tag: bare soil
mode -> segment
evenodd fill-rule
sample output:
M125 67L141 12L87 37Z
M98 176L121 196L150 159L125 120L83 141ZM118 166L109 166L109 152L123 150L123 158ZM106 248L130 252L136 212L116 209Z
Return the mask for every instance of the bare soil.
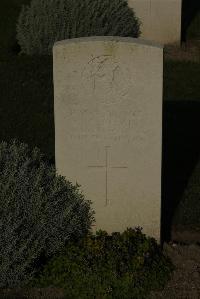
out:
M200 229L194 229L185 228L182 226L177 227L173 226L172 229L172 240L168 243L164 243L163 248L163 254L170 257L171 261L175 265L176 269L172 274L171 278L165 286L163 290L158 292L151 292L149 299L187 299L200 299Z

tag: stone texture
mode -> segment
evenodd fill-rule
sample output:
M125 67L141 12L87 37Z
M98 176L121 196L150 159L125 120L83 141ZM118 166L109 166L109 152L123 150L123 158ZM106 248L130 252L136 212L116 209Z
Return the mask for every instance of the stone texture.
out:
M91 206L95 211L96 222L92 228L93 233L99 229L105 230L110 234L115 231L123 232L128 227L142 226L144 233L160 241L161 193L161 163L162 141L162 96L163 74L163 47L148 41L124 37L107 37L92 37L78 38L56 42L53 48L54 105L55 129L55 159L57 172L65 177L74 184L77 182L86 199L93 202Z
M175 44L180 45L181 37L181 18L182 0L128 0L128 7L133 8L136 15L141 21L142 23L140 30L142 31L140 38L150 40L161 43L166 44Z

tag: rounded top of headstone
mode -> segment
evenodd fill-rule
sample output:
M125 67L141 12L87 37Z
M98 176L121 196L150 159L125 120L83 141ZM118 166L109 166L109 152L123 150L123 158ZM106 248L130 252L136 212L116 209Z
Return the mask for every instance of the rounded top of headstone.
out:
M156 42L139 38L126 37L116 36L90 36L88 37L84 37L68 39L55 42L53 46L54 47L61 45L63 45L69 43L90 42L88 41L109 41L122 42L139 44L143 45L150 46L163 49L164 47L164 45Z

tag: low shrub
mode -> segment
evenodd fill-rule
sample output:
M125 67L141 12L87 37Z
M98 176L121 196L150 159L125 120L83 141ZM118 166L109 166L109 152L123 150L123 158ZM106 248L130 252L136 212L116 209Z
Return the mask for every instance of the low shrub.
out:
M52 256L62 250L69 240L74 238L74 234L77 238L85 236L91 227L94 211L90 212L89 201L84 201L84 197L78 190L79 184L73 186L71 182L66 181L64 177L57 175L54 166L49 166L37 147L30 151L27 144L21 143L14 139L10 143L4 142L0 142L0 246L0 288L8 288L20 287L29 282L37 271L37 266L47 262Z
M116 232L109 236L106 232L100 230L96 232L96 236L89 233L85 238L69 243L60 255L54 256L41 271L32 281L28 287L59 287L65 289L66 298L79 298L83 299L90 298L97 298L96 296L101 296L99 298L112 298L137 299L147 298L147 294L152 290L157 289L162 289L169 278L171 273L175 268L169 259L163 255L160 247L156 242L154 238L147 237L141 233L141 228L133 229L129 228L121 234Z
M135 15L133 9L129 8L128 4L126 0L71 0L31 0L30 5L23 5L16 25L17 38L18 42L22 49L20 54L35 55L52 55L53 44L57 41L74 38L92 36L128 36L137 38L141 33L139 28L141 23Z

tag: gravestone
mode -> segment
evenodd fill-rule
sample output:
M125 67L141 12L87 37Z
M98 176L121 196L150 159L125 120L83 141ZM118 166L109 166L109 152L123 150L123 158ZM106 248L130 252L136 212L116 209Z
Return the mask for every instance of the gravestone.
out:
M163 70L163 47L154 43L133 38L123 37L102 36L77 38L56 42L53 48L54 107L55 133L55 160L57 172L74 184L78 183L86 199L92 201L91 207L95 212L94 216L96 221L92 229L93 234L99 229L105 230L110 234L116 231L121 233L129 227L139 226L143 228L142 232L160 241L161 193L161 163L162 141L162 92Z
M136 15L142 23L140 27L141 33L142 31L140 38L150 40L157 42L165 44L175 44L180 45L181 39L181 18L182 4L182 0L128 0L128 6L133 9Z

